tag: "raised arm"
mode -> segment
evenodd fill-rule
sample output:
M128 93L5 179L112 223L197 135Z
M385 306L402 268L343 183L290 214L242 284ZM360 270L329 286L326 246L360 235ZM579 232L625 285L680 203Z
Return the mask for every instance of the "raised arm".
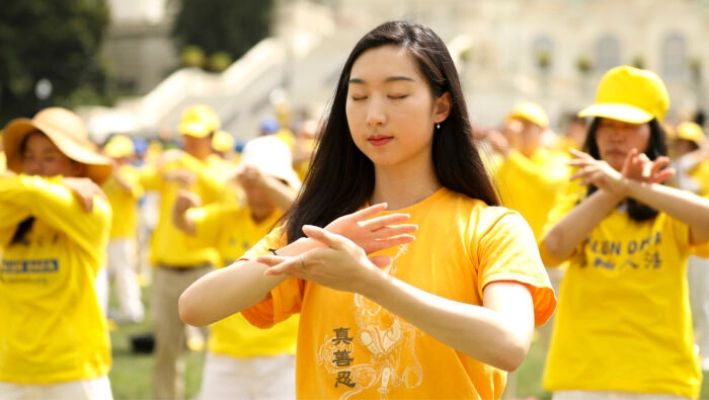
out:
M483 305L474 305L449 299L424 291L382 271L382 267L388 264L386 259L369 259L364 252L345 237L314 227L305 227L304 232L311 238L326 244L328 248L320 248L294 258L267 256L258 258L271 265L270 274L286 274L313 281L333 289L358 293L370 299L444 343L482 362L504 370L514 370L521 364L530 346L535 323L535 309L531 290L526 285L515 280L512 273L502 273L506 278L498 280L493 273L488 284L482 283ZM535 267L542 271L541 262L536 254L533 235L527 226L527 232L517 232L522 238L508 235L508 240L526 242L527 253L515 251L514 246L490 249L488 255L502 259L507 256L505 251L528 256L514 256L509 259L526 267Z
M297 194L297 190L289 186L274 176L268 175L264 173L256 167L251 166L247 166L240 169L237 176L239 183L244 187L251 185L255 185L264 190L267 195L278 209L285 211L288 210L295 200Z
M607 192L620 196L633 198L651 207L668 214L674 218L688 224L690 233L690 243L697 244L709 241L709 199L703 198L692 193L660 184L672 176L675 172L670 168L665 168L671 163L667 157L660 157L655 160L649 160L645 154L632 150L628 155L622 172L615 171L602 161L598 161L579 153L576 164L581 167L577 176Z
M283 276L270 276L265 274L267 265L254 259L236 261L232 266L211 272L190 286L180 297L179 308L181 319L190 325L201 326L215 322L265 300L273 288L285 280ZM339 218L328 225L326 229L346 235L368 253L372 253L387 248L410 242L414 239L409 233L416 231L416 226L403 224L410 217L405 214L391 214L375 218L376 214L386 209L386 204L378 204ZM281 256L296 256L323 245L311 239L302 238L275 251ZM251 253L267 254L268 250L276 241L272 240L273 244L263 241L255 246L263 249Z
M95 248L96 243L102 241L108 232L105 228L110 222L111 210L106 200L99 195L101 189L86 178L44 178L36 176L18 175L0 177L0 207L5 207L17 209L26 216L33 216L43 221L56 229L64 231L82 247L91 251Z

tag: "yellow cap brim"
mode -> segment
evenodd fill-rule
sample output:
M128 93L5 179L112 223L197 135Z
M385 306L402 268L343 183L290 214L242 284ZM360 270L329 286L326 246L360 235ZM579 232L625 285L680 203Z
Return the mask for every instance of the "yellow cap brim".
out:
M178 129L181 134L198 138L205 138L212 132L206 124L198 122L188 122L186 123L181 123L178 127Z
M581 117L598 117L616 120L634 124L640 124L650 122L654 117L652 114L636 107L624 104L594 104L582 110L577 114Z

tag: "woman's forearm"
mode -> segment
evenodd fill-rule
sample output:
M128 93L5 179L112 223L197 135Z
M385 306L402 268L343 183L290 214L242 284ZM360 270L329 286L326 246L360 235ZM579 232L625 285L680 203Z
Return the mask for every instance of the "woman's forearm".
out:
M709 199L701 197L687 191L682 190L659 184L653 184L640 182L633 180L628 180L626 184L628 196L634 198L643 203L651 207L666 213L675 218L687 224L690 228L691 238L694 243L701 243L709 240Z
M179 300L179 310L181 319L186 323L195 326L204 326L215 322L237 313L266 299L272 289L287 279L287 276L268 276L264 274L267 266L254 260L247 260L238 262L229 267L213 271L198 280L185 290ZM278 250L279 254L284 256L300 254L319 245L311 239L302 238Z
M372 300L445 344L462 352L471 357L500 369L511 371L517 368L526 356L534 330L534 313L531 295L526 287L514 282L498 282L488 285L485 290L484 306L463 303L438 296L410 285L396 278L382 274L380 278L368 283L361 293Z
M569 258L580 243L588 237L591 232L618 204L622 198L614 194L602 190L598 190L579 204L553 227L544 237L541 243L545 250L541 254L546 254L552 260L544 259L545 265L553 265L553 261L560 262Z

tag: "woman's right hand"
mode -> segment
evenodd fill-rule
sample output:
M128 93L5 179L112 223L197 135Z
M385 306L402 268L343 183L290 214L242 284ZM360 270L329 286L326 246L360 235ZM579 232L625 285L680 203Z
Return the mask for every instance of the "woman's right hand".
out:
M671 162L669 158L665 156L658 157L654 160L650 160L645 153L641 153L636 149L631 149L625 161L622 171L624 177L641 182L652 183L663 183L673 176L675 172L673 168L669 167Z
M94 196L98 196L105 199L106 198L105 194L99 186L94 183L91 179L79 177L64 177L62 180L62 184L70 190L76 197L79 201L81 205L86 212L91 212L94 204Z
M415 238L412 234L419 228L416 224L401 224L410 218L410 214L400 213L395 213L379 216L377 214L387 209L387 203L379 203L337 218L325 227L326 230L346 237L364 250L368 254L391 247L412 242Z

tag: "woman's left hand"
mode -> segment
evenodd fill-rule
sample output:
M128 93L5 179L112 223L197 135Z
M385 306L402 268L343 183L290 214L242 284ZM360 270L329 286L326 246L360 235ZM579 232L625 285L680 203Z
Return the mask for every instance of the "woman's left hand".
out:
M311 281L336 290L357 292L367 284L369 278L391 263L391 258L384 256L368 257L364 250L347 238L318 227L307 225L303 227L303 232L310 238L323 244L328 247L314 249L297 256L279 256L271 255L259 257L256 261L270 266L266 271L266 275L277 275L286 274L297 278Z
M579 169L569 178L572 180L577 179L581 179L583 185L593 185L599 188L620 196L625 197L626 190L623 183L623 174L612 167L604 161L595 159L591 156L583 152L571 149L570 152L574 158L568 162L568 164Z
M571 153L574 157L568 164L579 169L572 175L571 179L582 179L583 184L587 185L592 184L599 188L624 197L627 193L627 179L647 183L662 183L674 175L674 170L668 167L670 160L666 157L660 157L651 161L645 154L633 149L628 153L621 172L616 170L604 161L595 159L588 154L571 149Z

